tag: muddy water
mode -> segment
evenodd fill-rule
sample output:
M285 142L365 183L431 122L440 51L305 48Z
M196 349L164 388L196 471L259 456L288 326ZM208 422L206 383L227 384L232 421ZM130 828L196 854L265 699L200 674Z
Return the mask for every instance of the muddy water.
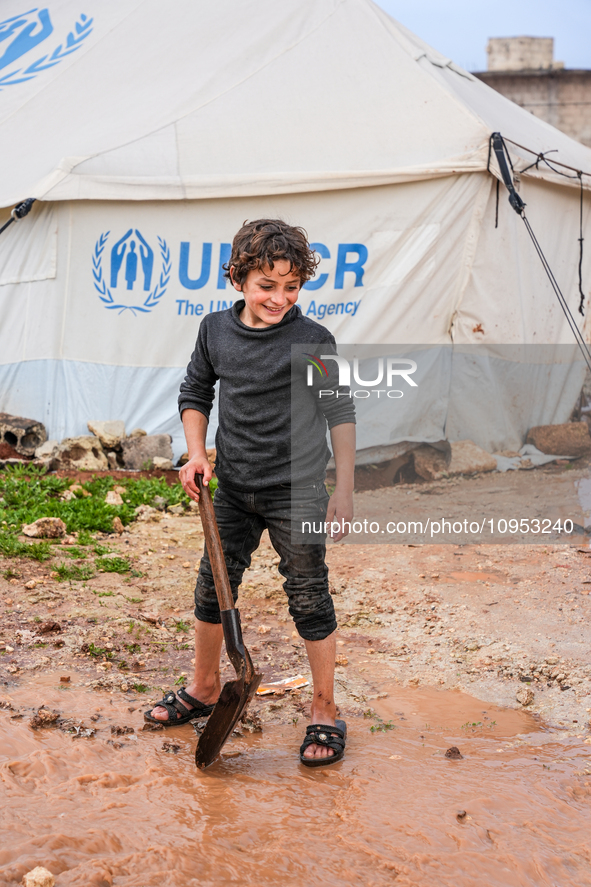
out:
M231 738L225 758L202 774L194 768L195 735L190 725L164 732L141 733L141 711L119 695L88 693L73 677L72 685L60 691L56 675L45 677L37 688L23 682L1 694L25 715L14 720L12 711L0 711L2 842L0 853L0 885L15 885L34 865L44 865L55 874L57 887L151 887L155 885L297 885L322 883L472 887L476 884L498 887L591 885L591 747L584 738L546 731L527 713L500 710L457 692L387 689L389 696L374 703L382 720L348 717L349 737L346 760L330 769L309 770L299 765L295 754L305 721L267 728L262 734ZM98 729L93 738L75 738L56 729L32 730L27 722L40 697L48 706ZM462 760L445 759L444 751L453 744L463 752ZM110 726L134 726L134 734L113 736ZM181 747L176 754L162 750L165 740Z

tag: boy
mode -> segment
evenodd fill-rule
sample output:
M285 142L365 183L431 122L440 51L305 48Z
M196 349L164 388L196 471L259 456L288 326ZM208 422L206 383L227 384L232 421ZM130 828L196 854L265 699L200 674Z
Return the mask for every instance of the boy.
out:
M294 544L292 539L291 496L318 521L351 521L355 444L355 418L351 397L329 376L335 395L318 398L318 385L310 389L302 360L296 380L302 406L295 413L299 430L306 434L305 452L292 460L291 433L292 345L307 345L320 353L335 353L335 340L326 328L303 316L296 304L301 286L314 275L318 261L303 230L275 219L245 223L235 237L225 275L242 297L229 310L207 315L200 325L197 343L180 390L179 405L190 457L180 472L181 483L191 499L198 501L195 474L202 474L205 485L213 477L204 446L216 380L220 379L216 469L218 484L214 506L234 597L265 527L280 558L279 568L295 625L306 646L313 679L312 720L299 754L302 763L312 767L339 761L345 751L346 725L337 721L334 694L335 636L336 622L325 561L325 533L315 537L313 544ZM200 566L195 592L195 675L188 687L169 694L145 717L171 727L210 713L220 693L219 663L223 636L210 562L205 550ZM329 452L325 441L328 422L337 470L336 492L329 498L323 483ZM335 542L347 534L340 531L334 535ZM325 377L321 388L331 388Z

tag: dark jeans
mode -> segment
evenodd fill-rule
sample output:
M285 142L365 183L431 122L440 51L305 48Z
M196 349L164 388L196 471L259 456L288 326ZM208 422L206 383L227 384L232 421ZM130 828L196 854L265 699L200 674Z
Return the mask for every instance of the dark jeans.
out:
M297 544L292 541L292 524L297 524L303 518L318 522L326 519L328 496L323 482L319 482L293 489L289 485L278 485L255 492L243 492L221 484L215 493L214 506L231 587L236 601L243 573L250 566L252 553L257 549L263 530L268 529L271 543L280 557L279 572L285 578L284 587L288 597L289 611L302 638L315 641L324 639L337 628L334 607L328 588L328 569L325 563L325 534L314 544ZM206 550L201 561L195 591L195 615L198 620L211 623L220 623L220 613L209 558Z

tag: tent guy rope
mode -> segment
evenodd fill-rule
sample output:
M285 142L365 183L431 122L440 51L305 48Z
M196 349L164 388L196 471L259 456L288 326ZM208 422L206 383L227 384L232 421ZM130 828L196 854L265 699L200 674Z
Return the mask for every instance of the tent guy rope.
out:
M505 141L500 133L496 132L491 135L489 151L489 165L490 163L490 148L494 151L504 183L509 193L509 203L522 219L565 316L590 371L591 371L591 352L580 330L540 245L525 213L525 203L517 192L509 167L513 170L513 165ZM578 172L577 177L581 179L580 229L579 290L582 297L579 309L582 315L584 296L582 289L582 250L583 246L582 223L582 172ZM537 160L542 159L547 163L543 155L539 155Z

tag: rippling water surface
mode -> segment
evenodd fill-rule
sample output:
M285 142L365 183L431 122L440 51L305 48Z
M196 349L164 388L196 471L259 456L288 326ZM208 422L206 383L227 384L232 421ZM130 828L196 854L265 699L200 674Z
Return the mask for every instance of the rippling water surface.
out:
M89 692L75 684L60 692L56 676L44 677L37 686L23 682L0 695L19 709L43 703L91 726L90 715L100 714L92 739L74 738L55 729L31 730L28 716L11 720L11 711L0 711L2 835L0 854L0 885L18 885L25 872L41 864L56 874L56 887L143 887L241 884L245 887L322 883L472 887L477 884L493 887L591 885L591 746L581 738L544 730L526 713L499 710L456 692L390 689L390 695L378 704L384 730L370 731L371 719L348 718L349 738L345 761L331 768L310 770L299 765L296 753L306 721L265 729L264 733L230 740L226 756L204 773L196 771L193 758L196 738L190 725L155 733L141 733L141 711L129 712L130 701ZM111 736L110 725L135 726L134 735ZM464 759L450 761L443 754L451 745L459 746ZM165 740L181 746L175 755L162 750Z

